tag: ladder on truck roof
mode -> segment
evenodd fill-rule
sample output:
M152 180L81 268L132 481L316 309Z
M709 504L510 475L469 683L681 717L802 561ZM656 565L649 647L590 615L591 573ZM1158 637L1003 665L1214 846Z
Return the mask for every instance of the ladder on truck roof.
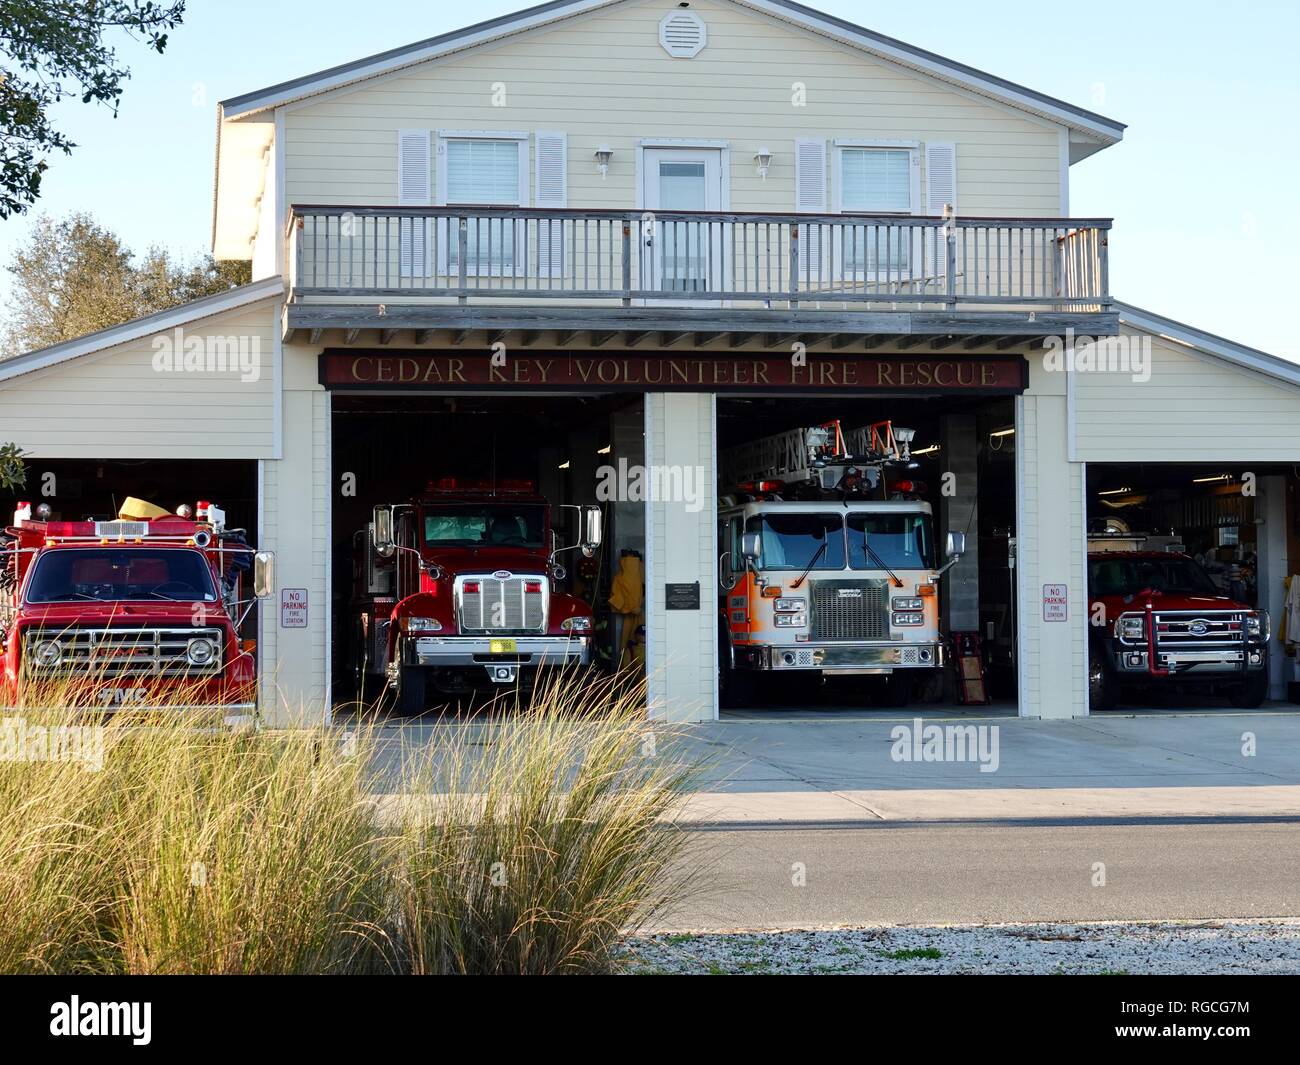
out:
M821 481L827 467L854 464L860 467L878 467L888 462L906 460L906 452L895 439L891 422L887 420L844 432L837 420L820 425L789 430L723 450L719 456L720 483L732 486L768 480L780 480L790 483L812 480Z

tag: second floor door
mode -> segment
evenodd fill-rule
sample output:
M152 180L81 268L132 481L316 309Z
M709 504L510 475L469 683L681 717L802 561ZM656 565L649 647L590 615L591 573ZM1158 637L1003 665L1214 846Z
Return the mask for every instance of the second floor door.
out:
M679 212L717 212L721 211L723 173L721 148L645 148L642 193L645 212L654 217L644 220L642 236L642 277L645 290L664 293L680 293L684 302L698 294L723 291L727 271L724 256L728 228L721 221L684 217Z

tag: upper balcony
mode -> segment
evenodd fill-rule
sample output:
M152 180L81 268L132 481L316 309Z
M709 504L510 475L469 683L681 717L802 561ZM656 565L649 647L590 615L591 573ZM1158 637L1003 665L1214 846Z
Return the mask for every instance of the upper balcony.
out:
M1110 219L935 217L459 207L294 206L288 219L286 259L290 286L289 329L440 329L603 331L671 329L774 335L801 334L909 344L925 338L937 348L960 338L997 341L1008 347L1073 327L1078 334L1105 335L1118 331L1109 291L1107 251Z

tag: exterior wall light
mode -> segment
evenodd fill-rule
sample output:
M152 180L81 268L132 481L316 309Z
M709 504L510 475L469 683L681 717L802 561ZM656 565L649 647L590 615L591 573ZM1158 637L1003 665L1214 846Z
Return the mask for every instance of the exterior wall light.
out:
M765 146L760 148L754 157L758 175L762 180L766 180L771 162L772 154L769 148Z
M606 178L608 169L613 153L612 149L606 145L601 144L596 150L594 154L596 161L598 170L603 181Z

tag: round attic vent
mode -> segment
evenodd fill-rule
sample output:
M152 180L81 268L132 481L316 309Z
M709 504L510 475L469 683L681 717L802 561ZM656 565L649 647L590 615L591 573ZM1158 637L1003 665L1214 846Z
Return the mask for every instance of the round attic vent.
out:
M664 16L659 25L659 38L661 46L674 58L691 58L698 54L707 44L707 28L701 18L692 12L678 10Z

